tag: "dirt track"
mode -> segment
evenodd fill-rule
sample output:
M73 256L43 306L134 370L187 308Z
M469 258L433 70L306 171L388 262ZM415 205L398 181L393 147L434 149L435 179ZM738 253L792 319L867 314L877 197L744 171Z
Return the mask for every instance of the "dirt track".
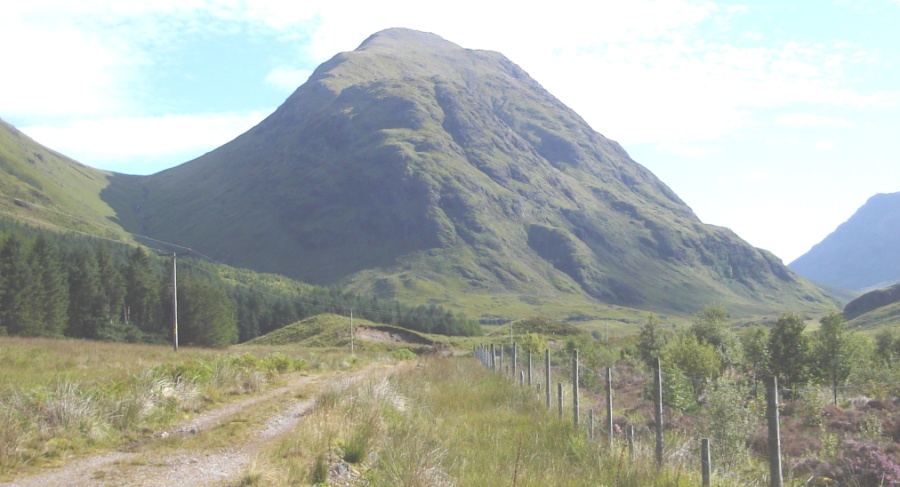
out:
M168 431L155 435L134 452L114 451L78 459L31 476L19 478L0 486L35 487L76 486L209 486L235 479L244 472L256 453L265 445L296 427L313 404L315 399L300 400L290 397L292 393L310 387L316 391L324 387L325 378L331 383L337 380L355 381L373 372L378 365L353 373L331 374L316 376L295 376L285 385L206 412ZM160 453L147 448L153 442L163 441L173 435L190 435L209 430L225 422L238 413L271 405L274 400L279 404L261 426L257 427L248 441L223 448L202 451L166 449Z

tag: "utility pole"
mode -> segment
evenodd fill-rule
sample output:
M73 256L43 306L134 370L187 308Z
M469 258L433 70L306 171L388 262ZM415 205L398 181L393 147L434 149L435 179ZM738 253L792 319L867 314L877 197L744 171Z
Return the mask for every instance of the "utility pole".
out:
M172 274L173 280L173 342L174 352L178 352L178 336L177 313L177 253L173 253L172 258L173 270Z
M171 254L165 254L159 253L160 256L167 256L171 255L172 259L172 278L173 288L172 301L173 305L172 309L173 315L173 348L176 353L178 350L178 330L177 315L178 317L177 308L177 256L187 254L190 252L180 253L173 253Z

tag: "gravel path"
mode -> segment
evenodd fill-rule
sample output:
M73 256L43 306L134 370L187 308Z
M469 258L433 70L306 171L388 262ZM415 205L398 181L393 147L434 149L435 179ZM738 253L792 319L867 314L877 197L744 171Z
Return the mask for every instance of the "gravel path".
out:
M313 404L313 400L288 400L286 406L273 413L246 443L209 451L168 450L163 454L148 452L133 453L116 451L78 459L51 470L0 485L6 487L32 487L81 486L90 487L133 486L194 486L215 485L240 476L254 456L264 445L296 427ZM376 366L371 366L361 371L349 374L295 377L286 385L227 405L204 413L148 441L159 441L174 434L193 434L210 429L223 423L238 412L265 404L323 379L333 382L339 380L356 381L372 372Z

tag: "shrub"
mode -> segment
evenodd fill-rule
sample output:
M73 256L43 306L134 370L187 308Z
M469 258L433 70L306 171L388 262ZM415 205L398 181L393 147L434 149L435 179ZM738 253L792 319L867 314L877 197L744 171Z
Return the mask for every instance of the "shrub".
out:
M390 353L391 357L396 360L413 360L417 358L416 354L406 348L395 350Z
M890 486L900 486L900 467L891 457L887 455L876 445L849 440L845 443L845 447L838 457L838 463L839 471L835 473L835 478L843 483L841 485L857 485L861 487Z
M716 446L713 450L715 460L714 464L727 469L732 466L742 463L749 458L749 452L747 444L761 416L757 410L759 405L752 403L747 404L746 398L748 394L747 390L730 381L719 380L708 394L707 399L701 411L702 427L703 432L711 438Z

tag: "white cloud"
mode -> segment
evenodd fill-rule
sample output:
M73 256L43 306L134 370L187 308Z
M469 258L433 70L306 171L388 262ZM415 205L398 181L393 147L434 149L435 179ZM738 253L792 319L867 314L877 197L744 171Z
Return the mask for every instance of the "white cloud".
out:
M784 32L760 31L760 24L743 33L735 21L754 14L754 8L730 7L703 0L556 1L551 9L545 5L506 1L460 0L445 10L410 0L354 3L349 16L347 3L319 0L288 2L273 0L159 0L152 2L124 2L117 0L33 0L6 5L0 21L0 44L17 47L4 53L15 75L0 77L0 116L17 118L49 135L55 118L54 140L65 140L70 147L110 144L88 136L82 143L62 135L78 126L112 120L142 120L160 108L140 106L144 70L154 69L153 47L175 50L193 33L214 36L222 32L260 32L292 41L301 59L279 59L281 65L260 76L268 85L291 91L306 79L313 68L338 52L355 49L368 35L385 28L401 26L432 32L467 48L498 50L523 67L552 93L581 114L595 129L625 144L650 143L680 154L702 157L713 151L709 143L764 123L801 126L846 126L843 119L791 112L776 118L767 109L796 110L798 103L857 109L897 105L896 92L858 90L848 79L848 66L879 63L879 51L840 39L830 43L810 43ZM135 151L161 150L168 143L160 138L155 149L135 145ZM127 147L114 150L93 147L92 152L126 153ZM172 147L185 146L176 133Z
M780 125L801 126L813 126L836 127L849 127L853 124L844 119L833 117L821 116L804 113L795 113L782 115L775 119L775 123Z
M835 142L828 140L820 140L815 143L815 149L817 150L824 151L833 150L836 146Z
M299 86L307 81L312 72L304 69L295 69L288 67L278 67L269 72L265 79L267 83L281 90L288 92L292 92Z
M666 150L673 153L694 158L702 158L722 151L720 147L697 144L687 144L671 142L669 143L659 144Z
M187 161L178 157L192 158L230 141L263 119L268 113L253 112L240 114L217 114L171 115L155 117L122 117L87 120L75 120L57 125L34 125L19 127L27 135L44 145L91 166L116 169L121 172L145 172L136 167L129 171L128 162L133 159L144 161L162 158L174 164Z
M107 114L135 108L128 106L126 89L136 63L140 63L140 56L117 44L110 43L70 26L58 26L13 25L3 22L0 26L0 44L8 47L4 51L5 74L0 77L0 103L5 117L18 116L29 118L55 117L76 114Z

